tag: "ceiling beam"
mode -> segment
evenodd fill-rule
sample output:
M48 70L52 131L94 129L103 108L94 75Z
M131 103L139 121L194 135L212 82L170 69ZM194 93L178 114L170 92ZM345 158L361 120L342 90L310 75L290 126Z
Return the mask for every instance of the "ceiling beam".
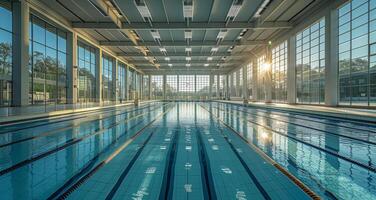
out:
M247 56L251 54L248 52L244 52L240 53L232 54L228 52L220 53L210 53L212 52L204 53L191 53L187 54L186 52L176 53L170 53L168 52L167 54L159 53L148 53L146 56L150 57L183 57L187 56L194 57L200 57L204 56L209 57L221 57L226 56L230 57L241 56ZM145 56L145 55L137 53L131 53L121 52L116 54L118 55L116 56L133 57L145 57Z
M287 29L292 28L292 24L289 22L265 22L262 24L251 22L234 22L230 23L222 22L209 22L211 23L203 22L191 22L188 24L184 22L172 22L168 23L164 22L158 22L146 23L146 22L124 23L120 27L111 22L72 22L73 28L92 29L120 30L168 30L172 29L177 30L196 30L217 29L215 30L224 29Z
M184 60L179 60L175 61L171 61L167 62L168 61L155 62L161 65L169 66L167 65L169 64L184 65L188 63L194 65L203 65L205 64L216 65L217 63L222 64L229 64L244 63L244 61L242 60L231 60L227 62L221 61L223 60L209 61L199 61L201 60L196 61L192 61L188 62ZM153 65L149 62L145 61L130 61L131 64L138 65Z
M159 44L154 41L139 42L138 44L134 44L133 42L127 41L100 41L100 45L105 46L118 46L147 47L169 46L245 46L262 45L267 45L267 41L261 40L245 41L239 42L241 41L234 41L230 40L232 41L221 41L218 45L218 41L191 41L188 45L186 41L161 41L160 44Z

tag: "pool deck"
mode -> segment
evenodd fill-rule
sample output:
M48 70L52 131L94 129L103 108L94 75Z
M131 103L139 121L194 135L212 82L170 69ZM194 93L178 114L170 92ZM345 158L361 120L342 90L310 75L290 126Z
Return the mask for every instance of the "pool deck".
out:
M306 113L326 116L343 118L346 119L359 120L363 120L372 122L376 122L376 110L374 109L358 108L336 107L319 106L313 105L301 105L295 104L293 105L291 104L273 103L249 102L246 106L253 107L272 109L276 109L284 111L292 111ZM213 101L240 105L244 105L243 101L225 100L215 100Z

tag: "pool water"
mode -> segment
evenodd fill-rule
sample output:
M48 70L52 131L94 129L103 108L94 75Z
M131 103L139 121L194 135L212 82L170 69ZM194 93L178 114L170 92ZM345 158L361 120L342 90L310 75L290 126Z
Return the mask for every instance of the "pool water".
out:
M324 199L376 199L376 185L374 180L376 169L375 163L376 125L365 122L276 110L255 108L216 102L188 102L170 103L154 102L135 107L121 107L92 111L80 115L74 114L60 118L41 119L0 126L0 186L1 199L247 199L309 199L317 195ZM293 182L299 180L301 184Z

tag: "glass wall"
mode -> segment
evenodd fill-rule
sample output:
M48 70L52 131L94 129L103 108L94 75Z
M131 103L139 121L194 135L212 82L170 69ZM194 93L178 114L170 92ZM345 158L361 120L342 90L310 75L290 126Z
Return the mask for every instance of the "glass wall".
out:
M78 77L78 102L95 102L96 98L96 49L82 42L78 42L78 50L77 55L78 71L77 69Z
M30 91L29 95L31 104L56 103L67 103L67 71L66 60L67 62L66 43L67 33L64 31L34 16L30 16L30 54L31 62L29 67L30 75Z
M117 80L118 86L118 99L121 103L122 102L126 101L127 96L126 93L127 92L126 85L126 72L127 70L126 65L120 62L118 62L118 82Z
M285 41L272 49L272 100L276 102L286 102L287 100L287 41Z
M151 78L151 85L152 99L163 99L163 76L161 75L152 75Z
M237 75L238 75L237 80L237 96L239 97L243 97L243 90L242 92L243 88L243 69L242 67L238 70Z
M135 77L134 73L135 73L134 69L130 68L128 72L128 86L129 84L128 90L129 100L133 100L134 99L134 95L133 94L135 90L135 80L134 75Z
M212 86L212 95L211 93L212 97L217 97L217 95L219 91L217 91L218 82L217 77L218 77L217 75L213 75L213 82L211 88Z
M350 1L338 9L339 47L338 45L339 57L339 105L347 105L376 106L376 1L358 0L354 1Z
M7 1L3 2L0 2L0 60L0 106L10 106L12 99L12 41L13 37L12 28L12 19L11 4Z
M325 20L323 17L322 19L313 24L297 34L296 37L296 73L297 95L297 103L312 104L320 104L324 103L324 99L325 95L324 91L325 83Z
M149 100L150 98L150 87L149 89L150 85L149 86L150 81L149 83L150 80L148 75L144 75L143 78L143 99L145 100Z
M115 89L113 81L113 71L116 66L115 59L109 56L105 55L103 55L102 58L102 96L103 102L113 101L115 96Z
M224 96L225 92L224 93L225 87L225 75L220 75L219 78L219 89L218 93L219 91L219 96L221 99L225 97Z
M266 87L265 89L266 83L266 77L265 77L267 72L265 68L266 59L266 55L263 55L257 58L257 80L258 88L257 86L258 94L258 100L263 101L266 99L265 94L266 96L266 91L265 93Z
M177 98L178 86L178 75L167 75L166 78L166 98L169 99L175 99Z
M253 77L253 64L252 62L248 64L247 67L247 87L249 98L252 99L252 87L253 83L252 85Z
M209 95L209 88L210 76L208 75L196 75L196 92L200 99L208 99Z
M194 97L195 93L195 76L193 75L179 75L179 88L178 86L179 92L179 97L181 97L183 99L191 99Z

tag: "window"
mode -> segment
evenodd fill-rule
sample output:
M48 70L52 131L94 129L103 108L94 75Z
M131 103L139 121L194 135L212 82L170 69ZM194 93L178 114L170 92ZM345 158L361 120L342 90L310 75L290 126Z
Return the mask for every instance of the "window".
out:
M248 64L247 67L247 84L248 94L251 99L252 97L252 87L253 83L252 85L253 77L253 64L252 62Z
M257 87L258 93L258 100L260 100L262 101L266 99L266 94L265 90L266 82L266 77L265 77L267 72L266 65L265 66L266 60L266 55L263 55L257 58L257 77L258 89Z
M231 81L232 79L231 84L232 82L231 87L231 96L237 97L235 96L237 96L236 94L237 88L237 84L236 71L232 73L231 76Z
M115 92L113 75L113 71L116 66L115 60L112 57L104 55L102 57L102 98L104 102L113 101L115 96Z
M218 82L218 76L216 75L213 76L212 90L212 94L210 94L214 97L216 97L218 92L217 90Z
M237 82L238 80L237 95L238 97L242 97L243 95L243 91L242 93L243 87L243 67L241 67L238 72L237 75L238 73Z
M376 5L375 1L361 0L363 1L350 1L338 9L338 24L339 34L338 38L339 82L339 105L349 105L372 106L376 105Z
M171 99L175 99L177 95L178 89L178 76L176 75L167 75L166 78L166 98Z
M195 76L193 75L179 75L179 88L178 86L179 92L179 96L180 96L184 99L192 99L195 94Z
M227 75L220 75L219 78L219 95L222 99L224 97L225 83L225 76Z
M29 67L30 77L30 91L29 95L32 104L55 103L67 103L67 64L66 66L67 58L66 48L67 40L67 33L64 31L51 25L40 19L32 15L30 18L30 54L31 62Z
M320 104L324 103L325 91L324 86L325 88L325 19L323 18L310 26L296 35L296 72L297 102L307 104Z
M196 93L198 94L200 98L207 98L209 95L209 82L210 78L209 75L196 75Z
M12 28L12 17L11 6L10 2L5 1L0 4L0 62L0 106L10 106L12 99L12 41L13 37Z
M126 72L127 68L126 65L120 62L118 62L118 98L120 102L126 101L126 96L127 98L126 91L127 93L126 84Z
M152 98L155 99L163 99L163 76L161 75L155 75L151 76L151 84Z
M90 46L85 44L82 42L78 42L78 50L77 55L78 71L77 69L78 77L78 101L81 102L94 102L96 97L96 49Z
M150 80L148 75L144 75L143 78L143 92L144 100L149 100L150 98L150 90L149 86Z
M272 49L272 100L278 102L286 102L287 98L287 85L286 87L287 81L287 40L279 45Z

